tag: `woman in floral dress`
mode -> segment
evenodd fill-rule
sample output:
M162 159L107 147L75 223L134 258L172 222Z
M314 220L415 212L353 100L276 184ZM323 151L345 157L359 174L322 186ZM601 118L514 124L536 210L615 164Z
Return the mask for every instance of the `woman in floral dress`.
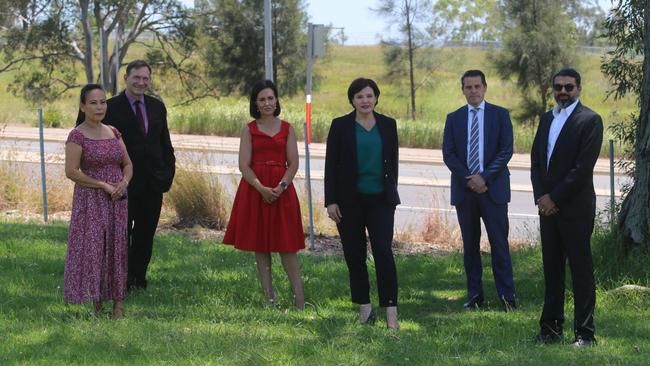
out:
M85 113L85 120L69 133L65 150L65 171L68 178L75 182L64 277L64 296L66 303L78 304L93 301L96 313L100 312L104 301L113 300L113 318L120 319L124 314L123 303L126 293L127 265L127 204L126 195L128 184L132 176L132 165L119 131L101 122L106 113L106 99L104 89L99 84L89 84L82 88L80 98L80 110Z

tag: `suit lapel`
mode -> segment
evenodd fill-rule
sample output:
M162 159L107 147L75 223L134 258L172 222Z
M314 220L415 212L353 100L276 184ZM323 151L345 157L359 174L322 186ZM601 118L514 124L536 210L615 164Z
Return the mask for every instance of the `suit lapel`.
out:
M551 124L554 118L552 112L547 112L542 116L540 130L541 135L539 140L541 143L539 147L540 151L538 155L543 157L543 161L541 163L542 169L545 177L547 175L548 147L548 141L550 130Z
M382 117L380 116L375 112L374 112L376 123L381 140L382 144L382 161L385 160L388 155L387 150L388 148L386 143L388 140L386 136L387 132L386 130L386 126Z
M485 162L486 153L488 150L489 143L489 139L491 135L490 133L494 127L495 120L494 113L493 109L489 103L485 102L484 106L485 106L484 114L483 127L483 158Z
M347 123L345 123L344 128L345 133L344 140L349 147L350 157L355 164L355 172L356 170L357 157L356 140L356 134L355 129L356 123L355 112L349 113L346 119Z
M467 157L468 135L468 115L469 113L467 105L461 108L460 115L461 119L457 121L458 125L458 130L460 134L459 139L457 142L458 146L459 146L458 151L463 162L467 165Z

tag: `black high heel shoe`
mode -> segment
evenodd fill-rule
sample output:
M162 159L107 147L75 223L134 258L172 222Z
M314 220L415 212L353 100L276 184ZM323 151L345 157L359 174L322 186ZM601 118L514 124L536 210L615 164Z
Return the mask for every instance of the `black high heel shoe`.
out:
M371 310L368 316L365 321L359 323L362 324L372 325L375 323L376 319L376 315L374 311L375 310Z

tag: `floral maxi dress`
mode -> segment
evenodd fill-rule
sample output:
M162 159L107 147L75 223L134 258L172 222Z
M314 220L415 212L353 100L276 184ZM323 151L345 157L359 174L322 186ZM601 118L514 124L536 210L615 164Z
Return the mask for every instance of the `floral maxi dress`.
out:
M110 196L102 189L86 187L76 184L74 190L64 277L64 302L74 304L92 301L123 300L126 293L127 265L127 199L112 201ZM71 131L66 142L76 144L82 147L80 170L88 176L105 182L116 183L122 180L123 176L121 164L123 160L124 153L119 142L121 134L113 127L115 138L97 140L86 138L77 128Z

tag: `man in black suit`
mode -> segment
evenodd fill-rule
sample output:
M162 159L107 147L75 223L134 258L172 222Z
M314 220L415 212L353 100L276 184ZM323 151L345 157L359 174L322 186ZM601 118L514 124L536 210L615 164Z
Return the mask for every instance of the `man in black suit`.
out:
M125 91L107 100L107 112L104 122L115 127L120 131L133 165L133 177L128 188L129 243L128 264L128 287L145 289L147 285L146 273L152 255L153 239L158 222L162 205L163 193L169 191L175 172L175 158L168 128L166 107L160 100L144 94L151 81L151 66L143 60L136 60L128 63L124 77Z
M464 305L464 309L474 309L482 306L484 299L482 280L482 267L480 250L481 218L488 234L491 250L492 268L498 295L506 312L516 308L513 274L508 241L509 224L507 210L511 195L510 186L510 173L507 166L513 152L513 130L508 111L504 108L488 103L484 99L487 88L485 75L479 70L468 70L461 78L462 91L468 103L447 116L443 140L443 160L451 172L451 204L455 206L463 240L464 264L467 280L467 292L468 300Z
M562 340L564 316L565 268L567 257L571 272L575 309L574 317L575 347L595 345L594 331L595 287L590 241L594 225L596 198L593 183L593 170L599 154L603 136L603 126L601 116L580 103L581 77L576 70L568 68L559 71L553 77L553 92L557 105L551 110L542 115L531 152L531 177L534 193L534 198L539 210L545 286L544 305L540 321L541 332L534 338L537 343L550 343Z

